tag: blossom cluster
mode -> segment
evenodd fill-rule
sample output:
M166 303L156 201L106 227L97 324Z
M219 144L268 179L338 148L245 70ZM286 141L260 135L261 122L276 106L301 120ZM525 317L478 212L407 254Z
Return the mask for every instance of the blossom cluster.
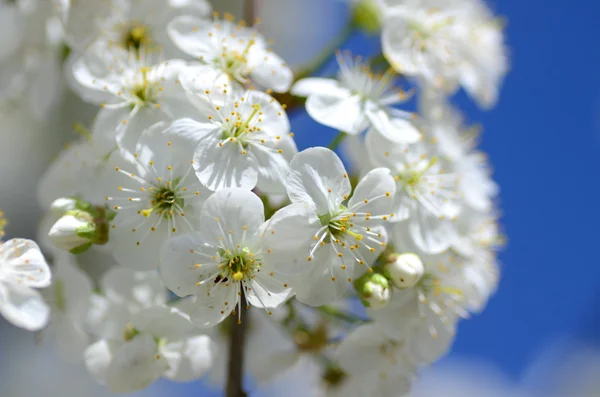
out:
M39 37L61 68L70 91L99 109L90 126L76 125L82 137L68 145L47 169L38 186L38 202L46 210L38 240L52 259L52 276L39 247L33 241L14 239L0 244L0 313L15 325L39 332L43 339L54 338L65 359L83 362L90 373L114 393L143 389L161 377L186 382L207 375L214 383L223 383L232 328L246 325L245 368L260 384L274 382L289 369L307 360L320 369L306 381L315 384L314 396L398 396L407 393L420 368L438 360L450 349L459 321L481 311L497 285L499 273L496 255L503 242L498 224L497 189L486 155L478 150L478 128L469 126L448 98L461 86L485 109L494 106L507 62L500 25L482 0L369 0L353 3L355 27L381 30L382 55L367 59L338 50L338 75L295 79L291 67L271 49L257 28L213 12L206 0L129 0L40 2L20 0L14 5L3 5L2 13L23 18L39 13L36 32L28 33L0 60L20 63L12 71L33 76L1 78L21 84L18 95L26 102L31 90L40 101L55 94L46 85L44 59L23 59L15 54L31 50L27 42ZM306 111L316 122L339 132L329 148L313 147L298 151L291 128L292 105L305 102ZM406 110L415 98L418 112ZM348 169L334 150L340 147Z

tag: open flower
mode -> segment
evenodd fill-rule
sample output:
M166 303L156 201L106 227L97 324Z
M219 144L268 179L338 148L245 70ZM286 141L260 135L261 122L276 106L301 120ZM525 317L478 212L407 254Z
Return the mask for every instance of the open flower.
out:
M197 335L195 328L186 315L176 309L165 306L155 306L143 310L133 316L124 328L119 338L109 339L102 339L88 347L84 353L84 357L87 368L98 381L105 383L112 392L117 393L131 392L145 388L162 376L175 381L187 382L201 377L211 366L213 354L212 341L207 335Z
M265 264L263 258L268 253L263 250L259 231L264 221L264 210L262 202L254 193L243 189L227 188L218 191L208 198L203 207L200 216L200 228L198 232L174 237L167 241L161 251L161 275L168 288L179 296L197 295L195 305L190 314L192 319L198 326L211 327L222 321L233 311L245 310L243 304L269 309L276 308L284 302L290 294L289 286L281 278L276 267Z
M285 110L276 100L267 94L251 90L241 94L229 94L207 90L199 96L195 96L194 101L198 106L195 119L209 122L200 122L190 119L176 120L168 130L196 140L196 148L194 156L194 168L197 176L201 183L212 190L230 187L237 187L250 190L257 186L261 191L274 194L285 193L284 181L289 171L289 162L298 150L290 133L290 125ZM182 85L187 86L193 82L186 82L186 77L182 75Z
M49 287L51 280L50 270L38 246L34 241L16 238L0 243L0 313L10 322L19 327L32 331L39 330L47 324L50 313L50 309L41 296L34 288L40 288Z
M187 66L183 60L172 59L164 62L156 61L154 57L134 53L120 54L107 60L101 57L106 50L104 46L98 45L88 49L85 54L72 65L73 87L86 101L100 105L101 109L97 116L94 128L94 135L100 135L97 139L111 139L132 152L142 131L159 121L169 121L189 115L194 109L185 96L185 92L178 82L178 75Z
M399 143L409 143L418 141L422 134L406 119L410 117L409 113L396 109L390 106L405 101L410 95L404 91L393 86L394 78L394 73L390 71L383 74L374 74L360 58L353 59L349 56L338 53L337 57L340 70L337 80L322 78L306 78L297 82L292 89L292 94L300 96L307 96L306 109L310 116L321 124L337 129L351 135L357 135L369 128L373 131L381 134L393 141Z
M181 136L169 134L164 123L158 123L143 133L135 153L131 154L123 150L115 153L111 158L111 167L107 171L102 183L107 193L106 199L110 210L116 211L116 216L111 223L109 245L114 257L120 264L140 270L150 270L158 267L158 253L163 242L171 235L190 232L198 228L197 215L202 204L210 192L203 187L194 175L192 158L194 146Z
M375 134L367 136L366 144L370 159L375 165L389 167L397 185L394 209L396 215L391 222L398 222L394 226L402 235L401 240L407 237L408 241L402 243L409 252L413 251L411 242L420 250L427 253L440 253L449 247L456 235L454 222L460 209L456 203L458 197L456 187L458 180L457 176L444 170L440 161L433 151L430 146L419 143L406 146L393 143L379 135Z
M291 169L287 185L288 193L292 204L280 210L271 218L264 233L265 245L268 249L267 261L284 265L283 271L296 276L292 283L298 300L309 305L318 306L331 302L341 297L354 277L363 273L386 245L387 235L382 223L395 215L391 213L395 192L395 183L388 170L381 168L372 170L361 180L350 198L351 187L348 175L340 159L329 148L308 148L295 156L290 165Z
M201 64L193 68L195 74L218 72L218 78L223 80L230 87L237 89L254 84L266 89L271 89L276 92L287 92L292 82L292 72L285 62L278 56L268 49L265 39L254 29L246 27L243 23L236 24L230 19L210 21L200 19L186 15L174 19L168 26L168 32L175 45L188 54L199 60Z

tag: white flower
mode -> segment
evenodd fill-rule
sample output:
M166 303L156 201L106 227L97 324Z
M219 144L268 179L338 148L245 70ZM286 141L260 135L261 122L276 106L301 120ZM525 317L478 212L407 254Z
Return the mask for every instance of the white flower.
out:
M202 65L195 68L195 74L212 73L217 71L219 79L234 89L254 83L260 87L278 92L287 92L293 80L292 72L284 61L268 49L265 39L256 31L241 24L235 24L230 20L203 20L187 15L176 18L170 22L167 29L172 40L178 47L189 55L201 61Z
M138 51L143 47L147 51L161 51L169 58L181 54L168 37L166 30L167 23L179 15L194 15L200 17L205 17L210 13L211 7L206 0L144 0L122 1L117 0L97 1L78 1L68 0L62 1L59 11L62 15L65 34L69 44L77 50L83 51L94 42L103 42L107 44L109 50L107 58L119 52Z
M425 269L424 274L416 285L411 288L394 290L393 298L388 306L380 310L374 310L369 313L376 323L381 327L391 336L403 339L406 343L407 349L416 362L428 364L437 360L447 352L451 345L455 334L458 317L468 318L469 314L465 308L468 303L467 288L461 265L463 261L455 255L446 253L435 256L421 256Z
M84 355L87 368L98 381L106 384L111 392L118 393L131 392L145 388L161 377L184 382L199 378L210 368L213 357L212 341L205 335L195 335L195 328L186 315L176 309L163 306L155 306L143 310L133 316L124 328L120 337L113 339L102 339L87 348Z
M194 109L186 97L183 89L178 81L178 75L186 66L185 61L174 59L162 62L157 62L143 54L137 55L133 52L104 60L98 57L107 49L100 45L87 49L85 54L72 65L73 87L84 100L92 103L99 104L102 108L97 116L93 133L99 140L114 139L122 146L133 151L141 132L158 121L169 121L189 115Z
M310 116L320 123L339 130L351 135L357 135L369 128L398 143L409 143L418 141L422 134L405 119L411 115L390 106L403 102L410 96L406 92L393 87L394 75L391 71L381 75L376 75L362 62L361 58L354 59L349 56L338 55L338 62L340 69L337 80L321 78L309 78L303 79L296 83L292 89L292 94L300 96L307 96L306 109Z
M392 7L384 25L382 40L384 54L396 70L402 74L421 77L427 83L452 92L459 83L485 107L490 107L496 102L499 83L508 69L500 23L494 20L490 12L481 0L468 0L441 2L430 0L416 0Z
M254 193L243 189L227 188L218 191L208 198L203 207L200 216L200 228L198 232L174 237L166 242L161 251L161 275L168 288L179 296L196 295L197 299L194 310L190 314L196 324L203 327L213 326L224 320L233 310L245 310L242 305L250 305L267 309L276 308L286 300L290 294L288 286L279 276L277 267L268 265L262 260L267 253L263 250L259 229L264 221L264 210L262 202Z
M48 287L51 282L51 275L50 270L37 244L31 240L21 239L12 239L5 242L0 242L0 313L10 322L19 327L32 331L39 330L45 326L49 319L50 309L44 301L41 295L33 288L41 288Z
M395 215L390 213L395 193L395 184L387 169L374 169L362 179L350 198L351 186L348 176L340 159L329 149L317 147L308 149L296 155L290 164L291 170L287 185L288 193L292 204L278 211L270 220L265 231L265 245L270 251L265 260L274 263L281 263L282 270L296 278L292 284L298 300L309 305L318 306L329 303L341 297L354 277L363 273L386 245L387 235L381 223Z
M351 376L360 382L352 382L362 389L362 395L389 397L395 397L407 394L416 371L416 363L409 353L409 342L400 338L391 338L376 324L364 324L353 330L339 346L336 355L337 363Z
M109 208L118 214L111 223L109 245L116 260L121 264L139 270L150 270L158 267L158 255L161 245L169 236L193 231L198 228L197 216L204 201L210 193L200 183L194 174L192 166L193 145L181 135L174 135L165 130L167 124L159 123L142 133L134 155L122 150L111 156L111 169L107 174L103 183Z
M52 308L52 314L47 328L43 330L43 337L51 333L55 339L59 353L66 359L70 361L78 361L82 359L83 352L88 345L89 339L86 327L86 318L88 313L93 286L92 281L86 273L78 268L71 255L65 253L61 253L55 257L53 282L51 287L43 291L44 298Z
M147 271L141 272L118 266L114 266L104 273L100 281L99 293L92 295L91 304L86 321L89 329L92 334L104 339L118 339L122 337L125 328L131 317L145 309L166 304L168 292L156 271Z
M392 220L397 222L394 226L398 236L408 237L408 241L403 243L404 251L414 251L413 246L426 253L440 253L449 247L455 237L455 227L453 223L460 209L455 202L457 198L456 186L457 176L445 172L438 157L432 154L431 146L420 143L406 146L396 144L384 138L378 134L372 134L367 136L366 146L371 160L375 165L388 167L396 180L397 186L394 211L396 215ZM398 222L407 219L407 222Z
M290 125L285 111L280 104L267 94L257 91L247 91L242 94L226 96L223 101L213 100L211 91L206 91L208 95L203 92L202 96L194 99L198 106L196 119L209 122L200 122L190 119L176 120L168 130L193 138L197 143L194 159L194 168L199 179L208 189L215 190L228 187L237 187L250 190L257 186L261 191L276 194L285 193L284 181L289 171L289 162L298 150L290 133ZM186 86L186 77L182 75L182 84Z

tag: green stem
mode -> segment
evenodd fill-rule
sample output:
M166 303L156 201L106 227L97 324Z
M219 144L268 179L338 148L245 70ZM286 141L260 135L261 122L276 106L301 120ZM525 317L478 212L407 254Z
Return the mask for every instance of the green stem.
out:
M333 151L337 149L337 148L345 138L348 135L344 132L342 131L341 130L331 142L328 146L329 149Z
M343 311L331 306L325 305L317 308L318 311L325 314L337 319L348 323L355 324L366 322L370 321L369 320L353 314Z

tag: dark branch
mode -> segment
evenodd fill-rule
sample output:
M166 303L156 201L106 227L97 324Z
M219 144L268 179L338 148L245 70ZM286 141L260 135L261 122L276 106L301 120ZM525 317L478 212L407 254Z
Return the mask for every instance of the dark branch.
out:
M239 319L237 315L232 315L229 320L230 322L230 339L229 352L228 373L226 389L226 397L246 397L247 395L243 389L243 383L244 367L243 369L244 357L245 335L249 320L249 310L244 307L245 302L244 291L240 297L240 304L238 308L240 310Z

